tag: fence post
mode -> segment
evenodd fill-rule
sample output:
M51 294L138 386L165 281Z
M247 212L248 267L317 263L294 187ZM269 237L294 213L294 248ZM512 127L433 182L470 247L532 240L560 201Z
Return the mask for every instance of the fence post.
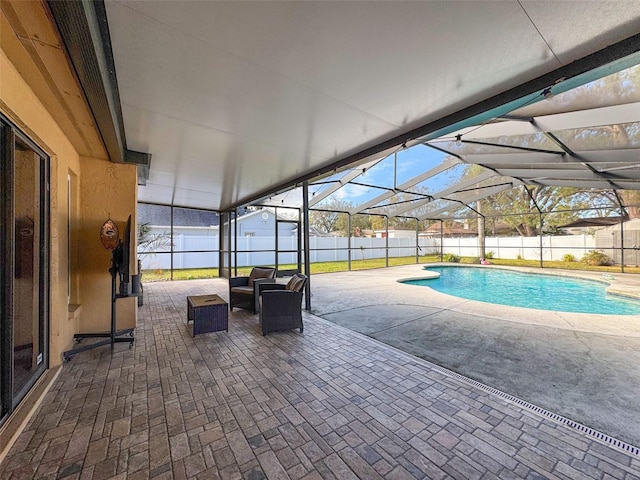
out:
M246 260L246 266L252 265L251 260L251 254L250 249L251 251L251 245L250 236L245 236L245 244L246 256L245 254Z
M172 205L170 208L170 226L171 224L170 232L171 236L170 251L170 280L174 280L174 223L174 208Z
M620 244L621 256L621 273L624 273L625 254L624 243L624 217L626 212L622 208L622 213L620 223L620 232L621 240Z
M416 264L419 264L419 254L420 250L419 239L419 221L416 217L416 234L415 241L416 249L415 247L416 257Z
M543 216L540 210L538 208L539 212L539 223L540 227L539 244L540 268L544 268L543 260Z
M351 251L352 244L351 229L351 214L347 212L347 234L348 232L347 238L348 266L348 271L351 271L351 262L352 258Z
M443 226L443 222L444 221L440 220L440 247L441 245L440 252L440 259L441 263L443 261L444 251L443 252L444 245L443 236L444 238Z
M389 265L389 220L388 216L385 216L385 233L386 231L385 238L385 266L388 267Z

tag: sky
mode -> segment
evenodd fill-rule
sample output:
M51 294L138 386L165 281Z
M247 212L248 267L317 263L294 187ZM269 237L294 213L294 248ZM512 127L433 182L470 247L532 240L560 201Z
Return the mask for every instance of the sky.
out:
M393 188L401 185L411 179L441 164L447 155L424 145L418 145L413 147L398 151L395 158L391 155L382 160L354 180L359 183L388 188ZM346 184L321 203L330 203L332 199L349 202L354 205L360 205L386 192L383 188L373 188L360 185ZM446 188L454 181L459 180L463 169L454 167L419 184L426 187L430 193L435 193ZM336 179L341 175L329 178Z

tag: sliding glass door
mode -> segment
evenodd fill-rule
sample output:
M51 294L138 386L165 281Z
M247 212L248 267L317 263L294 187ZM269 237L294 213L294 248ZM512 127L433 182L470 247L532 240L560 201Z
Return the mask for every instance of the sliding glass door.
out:
M9 123L0 117L1 188L0 207L2 218L0 229L0 247L2 258L0 264L1 300L0 356L2 376L0 382L0 401L3 419L14 409L48 366L48 327L49 201L48 182L49 172L48 159L44 153Z

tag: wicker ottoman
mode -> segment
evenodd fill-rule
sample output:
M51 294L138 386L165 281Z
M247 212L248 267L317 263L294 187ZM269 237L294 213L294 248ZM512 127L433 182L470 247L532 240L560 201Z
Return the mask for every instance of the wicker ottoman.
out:
M199 334L220 331L224 330L228 332L228 305L219 295L187 296L187 324L193 320L193 336Z

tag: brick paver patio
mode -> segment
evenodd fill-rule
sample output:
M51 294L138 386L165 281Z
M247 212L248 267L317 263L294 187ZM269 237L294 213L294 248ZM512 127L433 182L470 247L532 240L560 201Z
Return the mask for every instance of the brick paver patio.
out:
M238 310L230 314L228 331L195 336L186 325L186 295L217 293L227 299L226 280L155 283L145 286L145 306L141 308L134 349L119 343L112 355L107 346L80 354L65 365L58 379L0 467L0 479L39 478L123 479L170 478L377 479L430 478L488 479L497 478L640 479L640 455L618 448L463 380L363 336L307 315L304 334L293 331L261 336L256 317Z

